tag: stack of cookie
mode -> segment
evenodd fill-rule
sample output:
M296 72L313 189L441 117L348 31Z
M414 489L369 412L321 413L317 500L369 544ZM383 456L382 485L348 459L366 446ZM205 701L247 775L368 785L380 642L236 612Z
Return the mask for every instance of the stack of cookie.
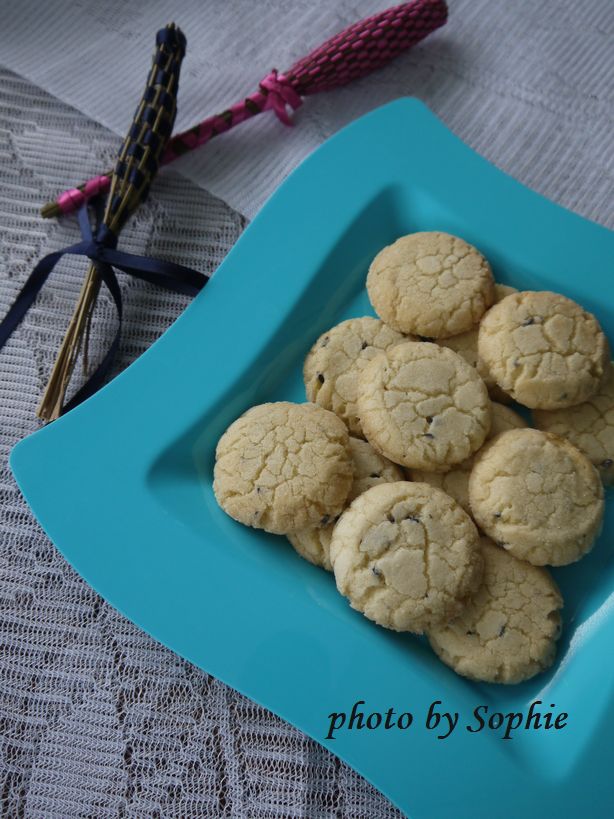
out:
M595 318L572 301L554 293L519 291L495 284L489 263L477 249L455 236L436 232L410 234L384 249L372 260L366 286L377 317L354 318L333 327L316 340L303 365L308 404L275 403L252 408L227 429L217 447L214 492L224 511L240 522L286 536L300 555L334 573L338 589L356 609L383 627L427 635L437 655L458 672L473 679L509 683L525 680L552 664L561 622L562 595L544 566L569 564L587 554L599 532L604 512L603 483L614 476L614 375L607 342ZM537 429L529 428L519 413L504 405L513 400L533 410Z

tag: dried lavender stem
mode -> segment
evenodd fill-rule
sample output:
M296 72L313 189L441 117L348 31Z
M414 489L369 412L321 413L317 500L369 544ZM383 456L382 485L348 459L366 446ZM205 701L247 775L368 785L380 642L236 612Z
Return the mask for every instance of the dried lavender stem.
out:
M98 276L94 263L90 263L80 294L61 346L55 361L54 366L36 413L38 417L47 422L57 419L61 413L65 395L81 346L80 340L90 311L93 307L98 290L96 283Z

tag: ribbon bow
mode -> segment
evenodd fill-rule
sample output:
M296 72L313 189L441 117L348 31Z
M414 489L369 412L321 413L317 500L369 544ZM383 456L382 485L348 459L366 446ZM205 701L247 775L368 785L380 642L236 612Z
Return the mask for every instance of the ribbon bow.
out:
M287 112L287 107L296 110L302 103L302 99L292 86L284 74L278 72L274 68L259 84L261 90L265 95L266 98L264 103L263 110L272 110L283 124L290 126L293 124Z
M49 254L38 262L0 326L0 350L4 346L25 315L56 265L64 255L84 256L96 263L99 275L111 294L117 310L118 324L115 335L105 356L88 380L65 406L63 412L70 410L97 391L103 384L117 352L121 333L123 310L121 291L114 268L137 278L186 295L196 295L208 281L208 277L194 270L175 263L117 250L117 236L103 224L99 225L94 238L88 216L87 206L83 205L78 212L82 241L61 250ZM100 222L100 209L96 214L96 222Z

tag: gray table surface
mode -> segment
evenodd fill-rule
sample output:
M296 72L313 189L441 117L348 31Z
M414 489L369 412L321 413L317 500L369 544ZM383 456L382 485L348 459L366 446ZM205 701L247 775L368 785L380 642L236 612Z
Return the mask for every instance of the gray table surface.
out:
M14 443L38 427L34 412L79 287L84 265L70 259L42 294L0 357L0 813L7 817L333 817L385 818L401 815L361 777L294 728L158 645L104 602L65 564L32 518L7 468L7 456ZM567 207L614 228L612 62L593 58L612 37L614 3L561 1L541 4L544 30L539 94L522 79L522 66L504 81L472 71L470 56L460 46L438 63L407 64L409 86L423 79L426 99L467 141L520 180ZM74 222L43 222L38 215L39 204L74 179L111 164L119 141L113 134L4 68L0 75L0 316L5 313L36 259L77 239ZM213 271L240 234L246 221L221 201L170 171L157 180L151 196L122 234L123 247ZM127 315L117 372L142 353L182 310L188 300L122 277ZM114 328L113 306L103 297L97 310L93 346L96 354ZM519 2L518 13L525 13L528 5Z

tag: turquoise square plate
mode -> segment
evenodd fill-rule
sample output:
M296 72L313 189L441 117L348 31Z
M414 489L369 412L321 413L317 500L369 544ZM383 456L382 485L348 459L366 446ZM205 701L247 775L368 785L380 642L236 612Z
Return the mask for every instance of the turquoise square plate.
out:
M162 643L297 726L347 761L414 819L496 819L543 816L609 818L614 815L613 752L614 716L613 509L609 501L603 535L588 558L555 574L565 594L564 629L554 669L520 686L478 685L460 678L437 660L423 640L380 629L354 611L337 592L332 576L300 559L285 540L239 526L216 506L211 487L215 443L226 426L250 405L277 399L304 400L301 373L303 357L320 332L342 319L371 312L363 285L370 260L381 247L410 231L439 229L460 235L487 254L498 280L523 289L558 289L594 312L614 340L614 234L541 198L491 166L454 137L419 101L404 98L365 116L328 141L291 175L244 233L206 289L152 348L91 400L15 446L10 460L18 483L45 530L68 561L109 602ZM569 714L567 727L557 731L517 730L509 741L498 731L468 732L478 705L503 713L525 711L533 700ZM408 730L340 730L328 741L329 714L348 710L359 700L367 712L412 712L415 720ZM441 740L423 724L427 709L437 699L461 717L451 737Z

